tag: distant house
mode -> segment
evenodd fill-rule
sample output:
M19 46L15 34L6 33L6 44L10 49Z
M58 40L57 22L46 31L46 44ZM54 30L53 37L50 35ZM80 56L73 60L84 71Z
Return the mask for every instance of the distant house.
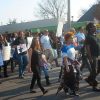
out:
M98 16L100 16L100 10L98 10L98 7L100 9L100 4L95 4L97 5L94 5L81 17L80 18L77 22L92 21L94 21L94 19L97 19L95 15L98 13Z
M58 23L57 19L44 19L46 20L42 20L27 22L21 23L11 24L0 26L0 33L5 33L6 32L11 33L20 31L24 31L29 30L33 32L37 32L43 30L44 29L48 29L50 32L50 30L54 30L54 32L57 28Z
M11 33L21 31L31 30L29 31L33 32L39 32L44 30L45 29L49 29L47 30L56 32L58 24L58 20L56 19L46 19L44 20L40 20L28 22L19 23L11 24L0 26L0 32L1 34L6 33L4 32ZM87 22L90 21L95 21L93 20L97 17L98 18L100 18L100 3L96 5L93 5L80 19L76 22L72 22L72 27L78 28L78 27L86 25ZM68 28L67 22L65 25L64 23L63 30L63 31L67 31L67 26Z

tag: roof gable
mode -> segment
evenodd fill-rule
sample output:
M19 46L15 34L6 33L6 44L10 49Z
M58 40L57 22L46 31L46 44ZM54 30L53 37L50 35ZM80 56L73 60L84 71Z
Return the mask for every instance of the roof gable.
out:
M94 5L81 17L78 21L78 22L89 21L93 21L94 19L94 13L96 10L96 5Z

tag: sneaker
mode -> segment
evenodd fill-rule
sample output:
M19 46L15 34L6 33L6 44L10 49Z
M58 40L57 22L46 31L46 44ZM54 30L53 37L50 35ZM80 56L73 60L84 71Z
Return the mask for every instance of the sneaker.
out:
M65 93L68 93L68 87L64 87L63 89Z
M19 79L24 79L24 76L19 76Z
M48 91L49 90L44 90L43 93L43 95L47 93Z
M84 80L91 86L93 86L93 82L92 82L87 78Z
M10 77L8 75L4 75L4 78Z
M65 94L68 95L69 95L68 89L63 89Z
M82 80L83 79L83 75L81 73L79 76L79 80Z
M30 90L30 93L36 93L36 91Z
M23 72L22 76L25 76L25 72Z
M97 80L94 80L93 82L93 86L95 86L95 88L98 84Z
M79 94L74 91L70 93L70 96L79 96Z
M100 92L100 88L94 87L93 86L93 91L98 92Z

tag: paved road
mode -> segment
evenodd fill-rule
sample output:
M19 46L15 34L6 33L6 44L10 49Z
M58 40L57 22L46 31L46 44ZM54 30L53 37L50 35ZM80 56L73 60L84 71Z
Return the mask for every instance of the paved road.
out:
M45 80L43 74L42 77L42 82L44 87L50 91L45 95L43 96L41 91L40 90L37 86L36 84L35 90L38 92L34 94L30 93L29 94L29 89L32 73L30 73L26 72L25 74L25 78L23 79L18 79L18 72L10 73L10 76L7 78L3 78L2 80L2 84L0 84L0 100L100 100L100 93L96 92L93 92L86 82L83 79L80 83L80 96L78 97L74 97L66 96L62 90L57 97L55 94L57 90L58 84L59 86L58 77L60 69L61 68L55 68L51 70L50 71L50 80L52 84L51 85L47 87L45 84ZM84 77L89 73L85 72L84 75ZM100 76L99 76L97 78L100 82ZM17 70L17 68L15 69Z

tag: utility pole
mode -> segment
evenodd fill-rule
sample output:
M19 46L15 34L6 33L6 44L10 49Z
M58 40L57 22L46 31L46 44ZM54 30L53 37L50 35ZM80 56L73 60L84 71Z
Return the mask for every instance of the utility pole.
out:
M67 30L69 31L71 27L71 20L70 15L71 17L70 6L70 0L68 0L68 6L67 19Z

